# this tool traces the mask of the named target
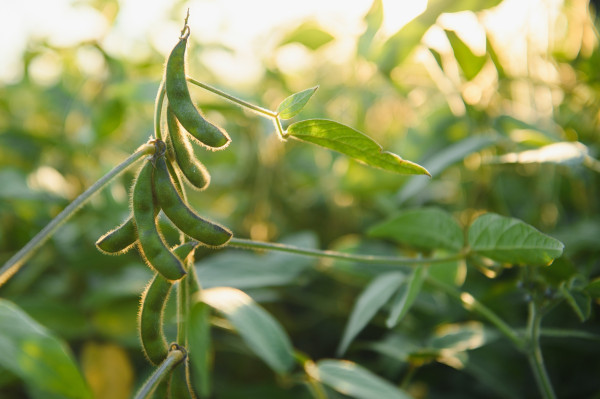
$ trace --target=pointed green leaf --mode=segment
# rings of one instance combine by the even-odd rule
[[[364,33],[359,38],[357,44],[357,50],[358,54],[364,57],[367,57],[371,48],[371,43],[375,35],[380,28],[383,22],[384,12],[382,0],[373,0],[371,7],[365,16],[364,21],[367,27]]]
[[[415,301],[420,292],[427,273],[427,268],[423,265],[419,265],[414,270],[410,276],[403,282],[395,297],[392,301],[390,314],[386,322],[387,328],[392,328],[398,324],[408,312]]]
[[[317,90],[319,86],[316,86],[293,94],[289,96],[281,102],[277,108],[277,112],[278,116],[282,119],[289,119],[295,116],[303,109],[306,104]]]
[[[345,395],[359,399],[371,399],[375,398],[396,399],[411,399],[409,395],[396,387],[386,380],[353,362],[342,360],[330,360],[328,359],[317,362],[315,370],[311,372],[311,376],[324,384]]]
[[[281,43],[280,46],[291,43],[298,43],[303,45],[309,49],[314,51],[326,44],[334,40],[334,36],[329,33],[313,22],[308,22],[301,25],[285,37]]]
[[[217,287],[202,291],[201,300],[224,314],[252,351],[263,360],[277,373],[284,374],[290,370],[294,363],[293,350],[289,337],[278,322],[249,296],[242,291],[228,287]]]
[[[379,276],[372,281],[365,289],[358,298],[354,306],[352,311],[342,339],[339,344],[337,352],[340,356],[345,352],[349,345],[356,336],[368,323],[382,306],[388,301],[404,279],[405,275],[399,272],[390,272]]]
[[[92,394],[81,374],[70,350],[65,343],[54,336],[14,304],[6,300],[0,299],[0,366],[6,369],[23,379],[26,384],[39,391],[45,392],[50,396],[57,396],[76,399],[92,398]]]
[[[401,212],[389,219],[370,228],[368,232],[369,236],[374,237],[391,239],[397,242],[410,245],[418,248],[433,249],[446,249],[458,252],[464,247],[464,241],[462,229],[449,213],[439,208],[427,208],[412,209]]]
[[[363,133],[337,122],[323,119],[311,119],[295,123],[288,127],[287,133],[297,139],[318,145],[342,153],[368,165],[401,174],[422,174],[429,175],[428,171],[420,165],[403,159],[397,155],[383,150],[381,146]]]
[[[477,218],[469,228],[468,237],[468,242],[473,252],[499,262],[515,264],[547,265],[562,254],[564,246],[561,242],[540,232],[532,226],[517,219],[506,217],[491,213],[487,213]]]
[[[591,298],[589,294],[580,290],[576,289],[569,289],[564,283],[560,287],[560,291],[566,301],[582,323],[590,317],[591,311]]]
[[[466,79],[471,80],[481,71],[487,59],[488,58],[484,55],[479,56],[474,54],[470,47],[465,43],[461,39],[454,31],[447,30],[445,31],[453,50],[455,58],[460,67],[463,72]]]
[[[585,287],[585,290],[591,297],[596,298],[600,298],[600,278],[597,278],[593,280]]]

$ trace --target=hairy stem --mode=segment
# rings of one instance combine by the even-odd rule
[[[49,239],[60,225],[66,221],[96,193],[106,186],[109,182],[127,169],[145,155],[153,153],[155,149],[154,145],[150,144],[145,144],[125,160],[110,171],[80,195],[61,212],[20,250],[7,261],[0,269],[0,287],[16,273],[35,251]]]
[[[246,239],[232,238],[228,245],[234,247],[249,249],[273,250],[301,255],[326,258],[332,258],[341,260],[367,263],[382,264],[415,265],[421,264],[442,263],[457,260],[464,258],[464,254],[459,254],[447,257],[439,258],[419,258],[421,259],[368,255],[352,254],[327,250],[321,250],[307,249],[285,244],[255,241]]]
[[[143,399],[150,398],[153,392],[163,379],[169,375],[177,365],[185,359],[186,355],[185,350],[178,348],[176,348],[171,350],[165,359],[156,369],[136,394],[135,399]]]
[[[201,82],[194,79],[188,76],[187,79],[188,82],[204,89],[220,96],[236,104],[249,109],[259,114],[272,118],[276,118],[278,117],[277,113],[259,106],[250,103],[228,94],[220,90]]]
[[[540,345],[540,337],[542,314],[537,311],[537,306],[532,300],[529,304],[529,316],[527,329],[528,339],[528,347],[526,352],[532,371],[534,375],[540,391],[544,399],[555,399],[556,397],[548,374],[544,362]]]

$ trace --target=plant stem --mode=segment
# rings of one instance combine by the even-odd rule
[[[272,118],[276,118],[278,117],[277,113],[272,111],[250,103],[228,94],[220,90],[201,82],[194,79],[188,76],[187,79],[188,82],[209,91],[222,97],[236,104],[249,109],[259,114]]]
[[[155,139],[162,139],[161,128],[161,118],[164,98],[165,96],[165,83],[164,79],[162,79],[157,92],[157,96],[155,101],[154,118],[154,123]]]
[[[144,399],[149,398],[162,380],[172,372],[175,367],[185,359],[186,353],[181,349],[177,348],[175,349],[171,349],[164,361],[159,365],[137,393],[134,399]]]
[[[145,155],[153,153],[155,149],[154,145],[150,144],[144,144],[123,162],[115,167],[80,195],[61,212],[46,226],[0,268],[0,287],[16,273],[35,251],[49,239],[60,225],[66,221],[97,192],[103,188],[113,179],[128,168]]]
[[[263,242],[237,238],[232,238],[228,245],[233,247],[281,251],[301,255],[326,258],[332,258],[341,260],[377,264],[388,264],[411,265],[441,263],[458,260],[464,258],[464,254],[459,254],[442,258],[419,258],[421,259],[368,255],[352,254],[327,250],[315,250],[302,248],[286,244]]]
[[[529,304],[529,316],[527,329],[528,337],[528,346],[526,353],[540,391],[544,399],[555,399],[556,397],[548,374],[545,366],[540,345],[540,329],[542,317],[541,313],[537,312],[537,306],[532,300]]]
[[[517,348],[522,349],[525,344],[524,340],[503,320],[499,316],[468,293],[459,291],[453,287],[448,285],[428,276],[425,281],[432,286],[461,302],[467,311],[472,311],[479,314],[486,319],[515,344]]]

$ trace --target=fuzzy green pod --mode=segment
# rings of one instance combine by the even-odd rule
[[[154,179],[155,195],[160,206],[167,217],[172,221],[174,225],[186,235],[207,245],[212,246],[221,246],[227,243],[232,237],[232,233],[227,228],[204,219],[197,214],[194,210],[190,209],[182,199],[169,175],[167,165],[164,157],[159,157],[156,161],[156,171],[154,175]]]
[[[156,199],[153,194],[153,183],[154,167],[152,160],[148,159],[140,171],[134,185],[132,198],[133,216],[137,228],[139,248],[140,252],[148,265],[157,271],[164,277],[169,280],[178,280],[183,277],[186,273],[180,260],[169,251],[161,234],[156,223],[157,208]],[[160,159],[165,159],[161,155]]]
[[[142,349],[146,357],[152,364],[157,365],[161,363],[166,357],[168,353],[168,346],[163,329],[163,315],[165,306],[172,286],[171,282],[160,275],[157,272],[142,294],[138,319],[139,332]]]
[[[215,149],[227,146],[230,141],[228,134],[222,129],[205,120],[192,101],[187,84],[185,62],[185,55],[189,30],[187,34],[181,38],[168,57],[165,74],[166,95],[170,106],[184,129],[196,139],[205,145]]]
[[[98,249],[105,254],[116,255],[124,253],[133,247],[137,239],[136,227],[132,217],[130,216],[127,220],[117,227],[100,237],[95,244]]]
[[[196,159],[190,142],[186,134],[183,133],[179,127],[179,123],[170,107],[167,107],[167,125],[175,159],[178,166],[186,179],[193,187],[201,190],[207,187],[210,182],[210,175],[206,168],[201,162]]]

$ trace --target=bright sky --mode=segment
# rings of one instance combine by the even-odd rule
[[[171,13],[172,0],[121,0],[116,26],[110,28],[101,14],[81,1],[67,0],[21,0],[0,2],[0,82],[16,81],[20,78],[21,56],[29,37],[47,37],[51,44],[59,46],[71,46],[81,41],[104,37],[103,46],[110,52],[134,57],[143,56],[150,43],[166,55],[172,46],[181,24],[166,19]],[[252,53],[260,50],[260,43],[269,39],[268,34],[275,28],[281,29],[292,28],[308,18],[318,21],[340,37],[353,37],[361,33],[364,28],[362,18],[371,6],[372,0],[305,0],[298,2],[275,0],[193,0],[188,3],[191,13],[190,24],[193,34],[204,42],[211,41],[229,46],[247,63],[249,76],[253,73]],[[383,0],[385,12],[383,31],[389,34],[394,32],[424,9],[427,0]]]

